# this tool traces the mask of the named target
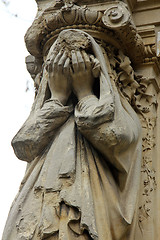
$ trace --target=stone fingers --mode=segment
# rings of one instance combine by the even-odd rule
[[[57,55],[52,56],[52,60],[49,61],[47,65],[47,71],[50,72],[54,71],[53,72],[62,74],[63,72],[67,74],[69,73],[70,64],[70,60],[68,56],[67,55],[66,51],[61,50]],[[72,50],[71,54],[72,66],[72,71],[70,71],[72,74],[77,72],[81,72],[86,70],[90,70],[91,68],[91,62],[89,57],[87,53],[83,50],[82,51],[78,50],[79,51]]]
[[[53,70],[53,58],[54,60],[56,55],[54,53],[51,58],[49,58],[46,62],[46,69],[48,73],[51,73]]]
[[[72,67],[74,72],[76,72],[85,71],[88,66],[89,66],[90,62],[88,55],[86,53],[82,55],[82,53],[79,49],[78,51],[72,51],[71,56],[72,54]]]
[[[66,52],[64,52],[59,61],[57,66],[58,68],[57,67],[58,73],[62,74],[63,72],[65,63],[68,57],[67,56]]]
[[[85,71],[85,64],[84,60],[80,51],[77,51],[77,55],[78,65],[80,71]]]
[[[64,54],[62,50],[57,54],[57,55],[54,60],[53,63],[53,70],[54,72],[58,72],[58,64],[63,55]]]
[[[68,76],[70,72],[70,60],[68,57],[65,61],[63,71],[66,76]]]
[[[72,60],[72,64],[73,72],[77,72],[78,70],[78,63],[77,56],[75,51],[73,51],[71,52]]]
[[[86,69],[86,70],[90,70],[91,68],[91,63],[90,59],[88,55],[85,51],[82,51],[82,57],[83,57]]]

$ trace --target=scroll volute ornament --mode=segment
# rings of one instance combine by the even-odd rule
[[[130,14],[126,7],[126,5],[119,2],[115,3],[111,3],[107,5],[107,9],[104,13],[102,20],[106,27],[112,29],[116,29],[116,30],[122,27],[127,25],[131,20],[130,18]]]
[[[133,22],[131,16],[131,15],[126,4],[122,2],[118,1],[115,1],[117,2],[107,4],[107,8],[103,15],[102,20],[105,26],[110,29],[114,30],[118,37],[118,38],[121,42],[121,46],[123,47],[125,54],[129,56],[132,61],[136,64],[143,61],[145,54],[145,48],[142,39],[138,33],[136,27]]]

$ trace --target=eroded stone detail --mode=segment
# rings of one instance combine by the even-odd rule
[[[27,68],[35,83],[35,100],[28,118],[11,142],[17,158],[28,162],[28,166],[18,194],[11,208],[2,239],[7,240],[23,239],[28,240],[57,239],[82,240],[86,239],[101,240],[118,240],[122,239],[133,240],[144,240],[144,233],[153,219],[153,207],[154,193],[157,186],[156,171],[154,167],[153,151],[156,145],[155,138],[155,133],[157,117],[157,92],[154,88],[151,79],[142,76],[135,73],[134,66],[155,59],[155,53],[154,44],[144,46],[143,42],[136,29],[127,5],[120,1],[97,1],[106,5],[104,10],[92,10],[91,5],[96,2],[67,0],[61,1],[38,1],[39,9],[37,16],[25,37],[27,47],[31,54],[26,59]],[[85,7],[82,2],[87,4]]]

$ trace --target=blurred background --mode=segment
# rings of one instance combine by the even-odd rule
[[[35,0],[0,0],[0,23],[1,27],[0,42],[0,100],[0,153],[0,205],[0,240],[2,235],[2,234],[9,210],[12,203],[18,191],[19,186],[24,174],[26,166],[25,162],[18,160],[15,156],[10,143],[13,137],[22,125],[29,114],[34,97],[34,92],[33,81],[26,69],[25,62],[25,57],[29,54],[26,49],[24,41],[24,34],[31,24],[36,14],[37,8]]]

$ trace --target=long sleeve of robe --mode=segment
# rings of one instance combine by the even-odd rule
[[[115,93],[115,99],[111,94],[107,94],[99,99],[92,95],[82,99],[77,105],[74,112],[72,108],[68,106],[64,106],[57,100],[47,100],[41,109],[31,114],[25,123],[13,139],[12,144],[17,157],[23,160],[30,162],[20,190],[11,209],[4,234],[3,240],[24,239],[32,238],[33,240],[44,239],[48,236],[58,240],[65,233],[69,240],[77,239],[73,235],[79,236],[79,239],[110,240],[115,239],[132,240],[134,237],[131,230],[134,225],[136,215],[135,210],[137,202],[137,195],[139,187],[139,183],[141,159],[141,132],[139,120],[136,114],[124,98]],[[65,214],[66,218],[66,222],[62,225],[65,216],[61,216],[63,203],[69,207]],[[88,232],[88,237],[84,238],[85,230]],[[18,209],[21,205],[21,211]]]
[[[72,111],[72,108],[67,106],[66,107],[61,104],[57,99],[50,99],[44,103],[43,107],[37,111],[31,114],[22,127],[15,136],[12,141],[12,145],[14,149],[16,155],[19,159],[30,162],[31,161],[41,153],[48,144],[53,137],[58,127],[59,127],[67,120],[69,116]]]

